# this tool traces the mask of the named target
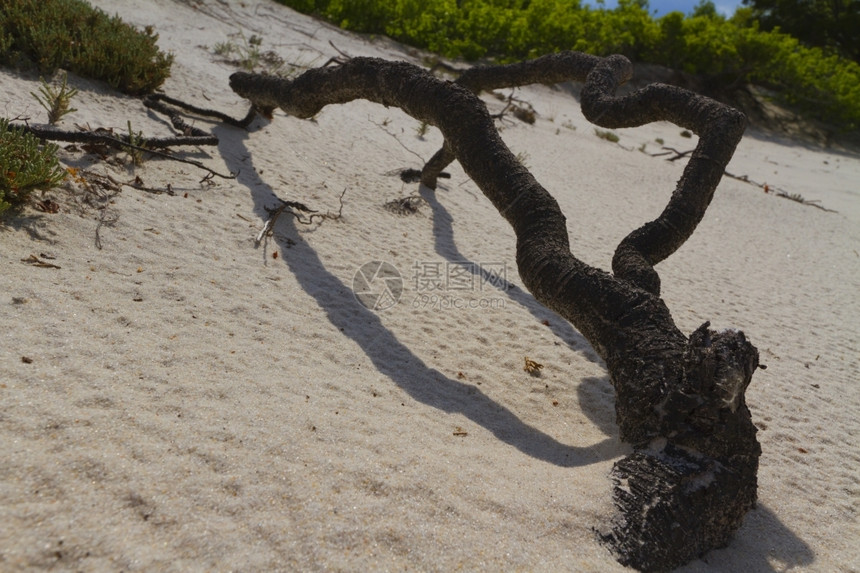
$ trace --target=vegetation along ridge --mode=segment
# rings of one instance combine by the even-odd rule
[[[809,117],[836,125],[844,132],[860,129],[860,68],[856,35],[860,25],[860,0],[833,2],[818,0],[806,3],[805,14],[794,3],[786,9],[787,0],[749,0],[730,17],[720,15],[712,1],[704,0],[688,15],[675,11],[658,18],[651,16],[647,0],[620,0],[614,9],[592,9],[575,0],[277,0],[297,10],[318,16],[349,30],[389,36],[396,40],[452,58],[509,62],[564,50],[576,50],[600,56],[620,53],[637,62],[658,64],[700,77],[711,96],[731,98],[731,93],[752,84],[767,88],[781,101]],[[794,36],[782,31],[780,25],[793,31]],[[843,11],[834,13],[834,6],[843,6]]]

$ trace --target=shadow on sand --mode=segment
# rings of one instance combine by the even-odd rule
[[[523,422],[512,412],[473,386],[450,378],[424,363],[386,327],[375,313],[359,304],[349,293],[351,289],[327,269],[317,253],[303,240],[287,244],[287,237],[301,236],[292,217],[280,217],[274,238],[284,255],[282,259],[301,286],[315,301],[329,322],[360,347],[378,370],[417,401],[447,413],[460,413],[526,455],[562,467],[579,467],[623,456],[630,450],[618,440],[614,417],[614,395],[608,377],[583,379],[577,389],[583,411],[609,438],[586,448],[567,445]],[[728,548],[713,552],[679,570],[687,572],[726,570],[734,569],[755,572],[786,570],[811,564],[816,559],[810,546],[794,534],[770,509],[760,505],[747,516],[744,525]],[[218,126],[214,130],[220,141],[220,150],[230,170],[238,175],[237,182],[249,190],[256,214],[264,221],[269,216],[265,208],[279,206],[280,200],[254,170],[252,153],[246,148],[247,132],[227,126]],[[433,210],[435,245],[437,253],[451,262],[467,262],[455,245],[450,215],[429,189],[422,188],[421,193]],[[514,301],[524,306],[539,320],[552,313],[515,285],[502,289]],[[559,318],[553,332],[579,353],[591,348],[577,331]],[[466,265],[472,270],[479,265]]]
[[[459,413],[488,430],[499,439],[531,457],[563,467],[581,466],[622,456],[627,448],[618,440],[616,431],[602,442],[588,447],[577,447],[564,444],[519,419],[515,414],[489,397],[474,386],[448,377],[423,362],[386,327],[375,313],[359,304],[349,293],[351,289],[327,269],[315,251],[303,240],[288,245],[286,237],[299,237],[294,218],[283,216],[277,222],[278,232],[273,235],[283,254],[282,259],[301,286],[315,301],[329,322],[359,346],[380,373],[388,377],[415,400],[448,413]],[[253,156],[245,145],[248,133],[227,126],[217,126],[215,132],[221,142],[220,150],[231,172],[238,173],[237,182],[249,189],[256,213],[263,221],[268,218],[267,209],[281,204],[271,187],[261,179],[253,165]]]

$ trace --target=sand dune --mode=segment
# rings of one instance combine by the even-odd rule
[[[65,165],[130,182],[137,175],[153,193],[124,186],[102,210],[81,202],[86,193],[50,192],[64,207],[54,216],[29,209],[0,227],[0,570],[118,571],[461,570],[623,571],[592,531],[606,525],[613,512],[608,474],[614,462],[630,450],[618,437],[607,370],[580,334],[523,289],[515,268],[513,232],[456,163],[436,193],[400,181],[392,171],[422,165],[442,143],[434,129],[419,137],[417,122],[395,109],[355,102],[323,110],[312,122],[277,114],[250,132],[198,120],[194,124],[219,135],[217,148],[190,148],[185,155],[238,178],[201,183],[202,169],[154,158],[137,167],[71,150],[60,152]],[[666,300],[682,330],[689,333],[703,322],[742,329],[757,346],[768,369],[757,373],[747,396],[763,449],[759,479],[760,502],[729,546],[687,566],[684,571],[858,571],[860,495],[860,198],[860,156],[818,148],[749,131],[728,170],[838,211],[828,212],[783,199],[736,179],[725,178],[703,223],[683,249],[659,266]],[[597,137],[568,89],[529,86],[516,93],[538,111],[535,125],[505,119],[502,136],[562,206],[576,255],[605,269],[620,238],[661,211],[684,165],[648,155],[664,145],[687,150],[695,144],[670,123],[618,131],[618,145]],[[138,26],[155,25],[161,46],[177,56],[165,93],[241,117],[247,106],[226,84],[236,67],[213,53],[214,44],[255,35],[288,63],[313,67],[342,52],[422,63],[420,54],[387,40],[358,37],[266,1],[129,1],[92,3]],[[80,92],[61,128],[82,124],[170,135],[167,121],[97,83],[69,76]],[[403,279],[398,303],[377,312],[358,303],[356,273],[372,260],[388,263]],[[39,78],[2,69],[3,115],[44,121],[44,112],[31,96]],[[262,246],[253,240],[279,199],[300,201],[321,212],[338,212],[343,191],[342,217],[305,225],[284,215]],[[383,204],[419,192],[424,200],[414,216],[393,215]],[[544,365],[540,378],[522,370],[525,355]],[[32,254],[58,269],[25,262]],[[505,105],[487,95],[491,111]]]

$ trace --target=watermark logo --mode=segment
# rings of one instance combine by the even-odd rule
[[[506,297],[481,297],[474,294],[504,291],[513,287],[506,279],[507,270],[505,263],[488,263],[480,264],[468,261],[456,262],[416,261],[412,266],[411,282],[414,287],[415,295],[411,303],[412,308],[444,310],[451,309],[463,310],[472,309],[505,309]],[[382,311],[392,308],[401,300],[404,290],[404,281],[398,269],[388,262],[372,261],[361,266],[356,272],[353,279],[353,291],[358,302],[364,306],[375,311]]]
[[[421,261],[416,261],[412,267],[415,290],[419,292],[504,290],[511,288],[506,279],[506,264],[502,262],[498,263],[476,263],[468,261],[451,262]]]
[[[386,310],[396,305],[402,295],[403,289],[403,280],[397,268],[389,263],[381,261],[371,261],[361,266],[356,272],[353,279],[353,293],[360,304],[374,311],[381,311]]]

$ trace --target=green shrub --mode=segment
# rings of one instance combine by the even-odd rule
[[[584,8],[577,0],[278,0],[283,4],[330,20],[346,28],[365,33],[384,34],[408,44],[454,58],[477,59],[490,57],[504,63],[562,50],[576,50],[602,56],[619,52],[634,60],[660,64],[705,77],[714,89],[756,82],[779,90],[783,100],[818,118],[837,123],[847,130],[860,128],[860,67],[855,62],[804,46],[790,36],[776,31],[761,31],[749,8],[739,8],[732,18],[721,17],[714,9],[697,8],[691,17],[675,11],[655,21],[648,12],[647,3],[639,0],[619,0],[617,9],[608,10]]]
[[[650,61],[709,78],[714,87],[755,83],[775,89],[783,101],[803,111],[806,115],[841,125],[846,130],[857,129],[860,125],[860,65],[850,60],[827,54],[822,49],[803,46],[797,39],[777,31],[760,31],[757,22],[745,18],[742,10],[731,20],[704,16],[685,18],[678,12],[669,14],[660,19],[661,33],[658,41],[646,56]]]
[[[7,119],[0,117],[0,214],[10,208],[23,204],[33,189],[45,189],[56,185],[64,179],[66,172],[60,165],[56,156],[57,146],[53,144],[40,146],[38,138],[19,129],[10,126]]]
[[[156,43],[158,37],[149,26],[143,33],[125,23],[117,16],[111,17],[82,0],[5,0],[0,7],[0,61],[11,64],[24,58],[34,62],[42,74],[49,75],[61,67],[83,76],[101,80],[126,93],[133,94],[149,93],[161,85],[168,76],[173,57],[158,50]]]
[[[4,54],[10,51],[14,42],[14,38],[3,29],[0,29],[0,54]]]

